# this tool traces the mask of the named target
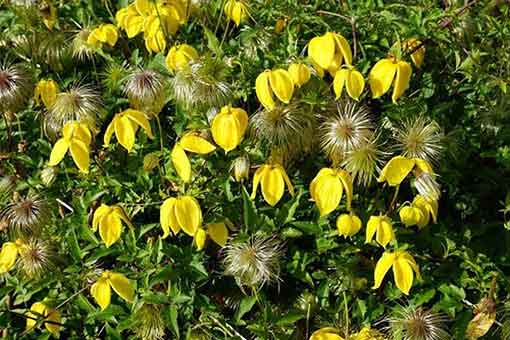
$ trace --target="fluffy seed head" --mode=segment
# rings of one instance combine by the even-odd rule
[[[18,267],[28,278],[39,278],[50,271],[55,268],[56,253],[55,253],[54,249],[49,242],[41,239],[31,238],[20,247]]]
[[[4,219],[8,221],[10,231],[17,237],[28,236],[38,234],[45,223],[46,223],[49,216],[49,212],[47,202],[34,195],[28,195],[25,197],[20,196],[19,194],[15,193],[12,203],[8,204],[0,213],[0,219]]]
[[[422,116],[406,119],[396,130],[394,138],[395,138],[397,142],[396,146],[402,155],[411,158],[420,158],[428,161],[429,162],[437,162],[441,155],[441,152],[444,148],[442,142],[443,138],[443,134],[439,125],[434,121]]]
[[[88,39],[90,32],[91,34],[91,29],[87,28],[83,28],[77,32],[72,41],[72,57],[76,60],[82,62],[94,59],[94,48],[88,43]]]
[[[445,328],[445,323],[449,320],[442,314],[436,313],[421,307],[407,306],[400,306],[393,313],[393,315],[386,317],[383,322],[387,323],[386,329],[392,339],[411,340],[445,340],[450,337]]]
[[[243,242],[230,242],[225,249],[225,255],[224,262],[226,275],[233,276],[240,287],[248,287],[254,290],[260,290],[264,285],[279,282],[280,268],[280,262],[283,255],[283,244],[275,237],[265,237],[260,235],[256,235]]]
[[[346,154],[366,142],[373,133],[373,124],[370,118],[368,108],[351,100],[347,100],[342,102],[337,103],[335,109],[329,110],[329,114],[321,115],[322,122],[319,128],[320,136],[320,144],[321,148],[334,163],[340,162],[345,158]]]
[[[165,94],[166,83],[162,75],[158,71],[147,69],[137,68],[128,74],[124,87],[124,92],[127,96],[131,105],[136,109],[143,111],[147,113],[158,114],[164,106],[166,97]]]
[[[419,194],[432,200],[438,200],[440,196],[440,186],[436,179],[434,174],[424,173],[424,172],[417,176],[414,182],[415,187],[419,193]]]
[[[2,195],[7,195],[11,193],[14,189],[16,185],[17,180],[15,176],[2,176],[4,177],[0,177],[0,197],[2,197]]]
[[[10,111],[15,112],[23,108],[26,102],[32,95],[34,84],[31,76],[26,69],[26,68],[19,64],[10,64],[4,63],[0,65],[0,112]]]
[[[134,325],[134,329],[136,337],[140,339],[155,340],[159,340],[164,339],[165,335],[165,324],[161,314],[161,307],[157,305],[151,304],[145,304],[136,312],[136,316]]]

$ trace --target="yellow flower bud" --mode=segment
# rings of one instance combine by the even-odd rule
[[[214,141],[227,152],[231,151],[239,145],[243,137],[248,125],[248,115],[242,108],[233,108],[229,106],[225,106],[221,110],[214,118],[211,125],[211,130]]]
[[[423,218],[423,214],[421,209],[416,207],[410,206],[405,206],[400,209],[399,214],[402,223],[407,227],[414,226],[412,225],[417,225]]]
[[[283,103],[288,104],[293,95],[294,85],[291,74],[286,70],[281,69],[271,70],[267,70],[261,73],[256,80],[256,93],[259,100],[264,107],[268,109],[273,109],[275,105],[273,94]]]
[[[325,70],[329,70],[333,75],[343,64],[352,65],[352,53],[348,41],[340,34],[331,32],[327,32],[322,36],[311,39],[308,45],[308,56],[320,67]]]
[[[390,218],[386,216],[371,216],[367,224],[366,235],[366,243],[371,242],[375,234],[376,236],[376,240],[382,247],[386,248],[387,244],[395,240],[395,235],[393,229],[392,223]]]
[[[232,168],[235,180],[240,183],[243,179],[248,178],[249,174],[250,166],[250,162],[249,158],[245,155],[237,158],[233,161]]]
[[[297,87],[300,87],[309,81],[310,77],[310,72],[309,68],[305,64],[299,63],[297,64],[291,64],[288,69],[288,71],[294,83]]]
[[[246,5],[245,5],[243,1],[235,0],[228,0],[225,5],[224,8],[224,12],[227,17],[234,22],[236,26],[239,26],[242,21],[243,21],[247,18],[248,14],[248,9]]]
[[[58,90],[58,85],[55,81],[50,79],[51,80],[40,80],[37,84],[34,93],[35,100],[37,104],[43,103],[47,109],[52,107],[56,100]]]
[[[336,224],[339,235],[346,237],[351,237],[358,233],[362,227],[362,223],[358,216],[351,214],[341,214],[337,219]]]
[[[175,71],[185,69],[183,68],[189,67],[189,63],[197,59],[198,59],[199,55],[197,51],[191,46],[186,44],[180,44],[171,48],[167,56],[165,61],[168,69]]]
[[[325,216],[335,210],[338,206],[341,200],[343,194],[343,190],[345,190],[347,198],[346,206],[348,210],[350,210],[353,191],[353,185],[352,176],[344,170],[339,169],[323,168],[312,181],[310,185],[310,193],[320,212],[321,216]]]

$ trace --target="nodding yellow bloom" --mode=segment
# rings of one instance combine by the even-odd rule
[[[411,54],[411,58],[415,66],[419,68],[421,67],[424,61],[425,55],[425,47],[421,41],[417,39],[413,38],[405,40],[402,43],[402,49],[404,53],[409,53],[413,51],[415,51]]]
[[[29,330],[33,329],[37,324],[38,320],[44,319],[45,328],[56,337],[58,338],[61,327],[61,316],[59,312],[55,309],[50,308],[43,302],[35,302],[30,308],[29,312],[26,313],[26,329]]]
[[[409,173],[414,170],[416,176],[422,173],[434,174],[432,167],[428,162],[422,159],[418,158],[407,158],[403,156],[395,156],[386,164],[382,170],[378,179],[378,182],[387,182],[391,186],[395,186],[400,185],[402,181],[406,178]]]
[[[289,103],[294,91],[294,83],[291,75],[287,70],[281,69],[277,69],[275,70],[266,70],[259,75],[256,80],[256,93],[259,100],[264,107],[268,109],[273,109],[275,105],[273,94],[282,102],[287,104]]]
[[[160,222],[164,233],[162,238],[167,238],[170,234],[170,229],[176,236],[180,231],[181,229],[187,234],[193,237],[202,225],[202,214],[200,206],[197,200],[190,196],[181,196],[176,198],[172,197],[165,200],[160,208]]]
[[[308,45],[308,56],[319,66],[324,70],[328,70],[331,75],[334,76],[337,70],[344,64],[351,66],[352,64],[352,54],[350,46],[347,40],[340,34],[332,32],[326,32],[324,35],[311,39]]]
[[[191,164],[185,151],[187,151],[204,155],[214,151],[216,147],[205,139],[191,132],[184,135],[174,146],[171,153],[171,159],[178,176],[185,182],[189,182],[191,179]]]
[[[388,92],[393,83],[392,101],[395,103],[403,94],[409,85],[412,72],[411,65],[407,62],[400,60],[398,60],[394,57],[388,57],[377,62],[371,70],[369,74],[369,83],[372,93],[373,98],[378,98]]]
[[[385,252],[376,264],[374,276],[375,283],[372,289],[376,289],[380,287],[385,276],[389,269],[393,266],[393,271],[396,287],[406,295],[408,295],[413,283],[415,273],[418,278],[420,278],[419,268],[413,257],[407,251],[396,251],[394,252]]]
[[[294,83],[297,87],[300,87],[309,81],[311,74],[309,69],[308,66],[302,63],[293,63],[288,67],[288,71]]]
[[[382,247],[386,248],[387,244],[395,240],[395,235],[393,229],[392,223],[390,218],[386,216],[371,216],[367,222],[366,237],[366,243],[371,242],[375,234],[376,236],[376,240]]]
[[[339,335],[339,330],[335,328],[331,327],[325,327],[316,331],[310,336],[309,340],[344,340],[344,338]]]
[[[81,172],[88,173],[89,163],[89,149],[91,141],[91,133],[87,125],[83,123],[71,122],[65,125],[62,129],[63,137],[56,142],[50,154],[49,166],[56,166],[61,162],[68,150],[70,151],[73,160]]]
[[[438,202],[435,200],[429,199],[421,195],[417,195],[411,204],[407,206],[402,207],[399,212],[402,223],[407,227],[417,225],[420,229],[428,225],[432,216],[433,223],[437,223],[438,206]]]
[[[101,276],[91,287],[91,294],[103,311],[110,305],[111,299],[111,288],[123,299],[128,302],[133,302],[135,291],[129,279],[122,274],[109,271],[104,271]]]
[[[349,96],[353,99],[358,100],[365,87],[365,81],[363,75],[353,67],[349,67],[347,68],[343,68],[337,71],[334,78],[333,85],[334,91],[338,100],[342,94],[344,86],[345,87]]]
[[[135,143],[136,132],[140,126],[146,133],[149,138],[153,138],[151,127],[149,121],[143,112],[131,109],[128,109],[115,115],[112,121],[108,126],[104,135],[104,146],[108,146],[112,136],[115,132],[118,142],[130,153]]]
[[[236,148],[241,142],[248,125],[248,114],[241,108],[234,108],[230,106],[224,106],[218,114],[214,118],[211,125],[211,130],[214,141],[227,152],[228,152]]]
[[[0,253],[0,275],[9,271],[13,268],[15,264],[20,250],[25,244],[20,238],[14,242],[5,242],[2,246]]]
[[[318,208],[321,216],[325,216],[335,210],[338,206],[341,200],[344,191],[345,189],[347,202],[346,203],[347,209],[350,210],[351,206],[353,191],[353,183],[352,178],[349,173],[344,170],[340,169],[322,168],[310,184],[310,193]]]
[[[253,190],[251,196],[252,200],[255,198],[258,186],[261,184],[262,192],[264,199],[269,205],[274,206],[279,202],[283,195],[286,184],[291,195],[294,195],[294,188],[284,168],[279,164],[263,164],[255,173],[253,179]]]
[[[344,236],[345,238],[353,236],[359,232],[362,226],[362,223],[359,217],[352,213],[350,214],[341,214],[337,219],[336,224],[338,232],[340,236]]]
[[[221,247],[225,247],[228,239],[228,230],[224,222],[220,223],[214,223],[208,224],[206,230],[202,229],[203,228],[198,228],[195,234],[194,239],[198,250],[202,250],[204,247],[208,236],[210,238],[217,244]]]
[[[92,30],[87,39],[87,43],[92,46],[100,48],[105,43],[113,47],[116,43],[118,39],[118,34],[117,29],[114,25],[110,24],[103,24],[98,27]]]
[[[40,80],[37,84],[35,88],[34,94],[35,100],[38,105],[40,105],[41,101],[48,110],[55,103],[58,90],[59,92],[58,84],[54,80],[48,79],[50,80]]]
[[[241,22],[243,22],[248,16],[248,9],[244,2],[243,1],[235,0],[228,0],[225,5],[224,8],[224,12],[227,17],[234,22],[236,26],[239,26]]]
[[[126,213],[121,207],[116,205],[110,206],[101,203],[101,206],[95,210],[92,223],[92,230],[95,232],[99,229],[100,236],[107,248],[109,247],[119,240],[122,230],[122,222],[126,223],[129,227],[133,228],[133,227]]]
[[[411,205],[408,205],[404,206],[400,209],[399,214],[401,221],[406,227],[409,227],[417,224],[424,220],[425,216],[423,213],[422,209],[419,208]]]
[[[191,46],[187,44],[181,44],[174,46],[170,49],[165,61],[168,69],[175,71],[184,69],[189,67],[189,63],[199,58],[198,52]]]

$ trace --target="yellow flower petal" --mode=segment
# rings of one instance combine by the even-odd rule
[[[128,117],[124,116],[120,116],[115,122],[114,128],[115,130],[115,134],[119,143],[129,152],[131,151],[134,145],[135,141],[135,131],[133,125]]]
[[[418,208],[410,206],[405,206],[400,209],[399,214],[401,221],[406,227],[410,227],[411,226],[416,225],[421,221],[422,221],[424,217],[422,212],[420,208]]]
[[[184,150],[200,154],[207,154],[214,151],[216,147],[208,141],[202,137],[191,134],[186,134],[180,139],[179,144]]]
[[[380,220],[380,223],[378,227],[376,236],[376,240],[379,244],[385,248],[386,248],[387,244],[395,239],[395,237],[392,224],[391,225],[391,220],[387,217],[383,216]]]
[[[256,93],[257,97],[263,106],[268,109],[274,109],[275,104],[269,82],[271,71],[263,71],[256,79]]]
[[[45,322],[45,326],[48,331],[58,338],[59,337],[59,333],[62,327],[63,326],[57,325],[61,323],[61,317],[60,312],[54,309],[49,309],[48,307],[47,312],[46,320],[50,322]]]
[[[269,77],[269,82],[272,89],[277,98],[284,103],[288,104],[293,94],[294,88],[294,84],[290,75],[288,71],[283,69],[277,69],[270,72]]]
[[[333,169],[329,168],[322,168],[310,184],[310,186],[309,190],[313,200],[315,201],[315,194],[316,190],[315,190],[317,183],[319,180],[321,176],[323,176],[334,175],[335,173]]]
[[[320,216],[324,216],[335,210],[338,206],[342,197],[343,193],[343,186],[338,176],[334,175],[322,175],[316,183],[314,189],[314,198],[317,206],[320,212]]]
[[[328,69],[328,68],[332,62],[335,55],[335,49],[336,45],[335,41],[332,36],[327,33],[325,35],[311,39],[308,45],[308,54],[311,59],[319,66],[323,69]]]
[[[299,87],[300,87],[309,81],[310,77],[310,72],[309,68],[305,64],[299,63],[294,63],[289,66],[288,71],[292,79],[294,84]]]
[[[393,271],[396,285],[398,289],[402,291],[406,295],[408,295],[413,283],[414,276],[412,267],[407,260],[397,257],[393,265]]]
[[[338,171],[337,169],[337,175],[342,183],[343,187],[345,190],[347,199],[346,206],[347,210],[351,210],[351,207],[353,195],[353,181],[352,177],[347,171],[339,169]]]
[[[100,205],[95,211],[93,216],[92,225],[92,230],[95,232],[100,224],[103,218],[107,215],[113,210],[110,206],[103,204]]]
[[[276,165],[277,170],[278,170],[283,178],[289,192],[293,197],[294,195],[294,188],[292,183],[285,170],[280,164]]]
[[[99,233],[101,238],[105,244],[106,247],[108,248],[112,245],[119,240],[121,234],[122,228],[122,224],[120,218],[115,214],[110,213],[102,218],[99,224]]]
[[[86,124],[82,123],[77,123],[72,133],[73,140],[74,139],[78,139],[85,143],[87,145],[91,144],[92,136],[90,130]]]
[[[394,263],[396,258],[396,254],[389,252],[385,252],[381,257],[376,264],[374,275],[374,284],[373,289],[376,289],[380,287],[385,276]]]
[[[119,217],[119,218],[131,228],[133,229],[134,228],[128,216],[122,207],[116,205],[116,206],[113,207],[113,209],[112,213]]]
[[[171,155],[172,162],[175,169],[180,178],[185,182],[189,182],[191,179],[191,165],[189,160],[183,148],[179,144],[175,144],[172,150]]]
[[[111,288],[123,299],[128,302],[132,302],[134,298],[134,289],[131,284],[129,279],[127,279],[124,275],[119,273],[109,272],[108,278]]]
[[[202,214],[201,209],[196,199],[192,197],[188,196],[183,196],[178,198],[175,204],[175,211],[176,219],[182,230],[190,236],[194,236],[197,230],[202,224]]]
[[[285,186],[284,180],[282,176],[280,171],[275,167],[271,167],[266,171],[261,179],[261,187],[263,196],[265,200],[269,205],[273,206],[277,204],[283,195]]]
[[[378,229],[381,222],[381,217],[379,216],[371,216],[367,222],[366,237],[365,243],[367,243],[371,242]]]
[[[200,228],[196,231],[194,238],[194,240],[198,250],[202,250],[204,248],[207,237],[207,234],[204,229]]]
[[[117,30],[115,26],[111,24],[106,24],[101,27],[101,33],[103,37],[102,43],[103,42],[109,44],[112,48],[116,43],[118,39],[118,34]]]
[[[352,54],[350,46],[348,41],[341,35],[337,33],[331,33],[336,43],[336,49],[342,54],[343,58],[343,59],[348,66],[352,65]]]
[[[385,94],[390,88],[394,78],[397,71],[397,64],[393,62],[393,60],[387,58],[381,60],[377,62],[371,70],[369,74],[369,83],[371,90],[373,98],[377,98]]]
[[[237,26],[239,26],[241,22],[245,17],[245,8],[243,3],[239,1],[235,1],[234,5],[232,7],[231,14],[231,18]]]
[[[399,61],[397,64],[397,70],[395,79],[395,83],[392,96],[392,99],[394,103],[400,98],[407,88],[408,88],[412,72],[412,69],[410,64],[404,61]]]
[[[331,327],[324,327],[314,332],[309,339],[310,340],[345,340],[338,334],[339,330],[335,328]]]
[[[125,28],[128,38],[132,38],[139,34],[143,30],[144,22],[144,18],[140,16],[127,16],[125,19]]]
[[[109,144],[111,140],[111,138],[114,132],[115,121],[115,117],[109,125],[108,125],[103,138],[104,145],[106,148]]]
[[[334,78],[333,84],[333,88],[337,99],[341,97],[343,90],[344,87],[347,80],[348,75],[350,71],[344,68],[337,71]]]
[[[419,171],[419,172],[423,172],[427,173],[432,174],[434,173],[433,169],[430,163],[425,160],[418,158],[414,158],[415,163],[416,167]]]
[[[256,193],[261,180],[266,174],[269,170],[270,165],[263,165],[257,169],[254,175],[253,180],[251,199],[253,199],[256,197]]]
[[[101,308],[101,310],[105,310],[109,306],[111,299],[111,290],[110,285],[106,277],[100,277],[91,287],[91,294],[95,300]]]
[[[146,116],[143,112],[136,110],[130,109],[128,109],[122,112],[127,117],[133,122],[142,127],[142,128],[150,139],[154,138],[150,124],[150,123]]]
[[[89,154],[89,149],[87,145],[81,140],[76,139],[72,141],[69,149],[73,160],[81,172],[88,173],[89,169],[89,161],[90,163]]]
[[[228,230],[225,224],[226,223],[220,222],[222,223],[211,223],[207,225],[207,231],[211,239],[221,247],[225,247],[226,244],[229,236]]]
[[[346,237],[350,237],[358,233],[362,227],[362,223],[360,219],[356,215],[346,214],[341,214],[337,219],[336,224],[339,235]]]
[[[50,155],[50,159],[48,165],[51,166],[55,166],[59,164],[61,162],[70,146],[70,141],[67,139],[62,138],[57,141],[54,146],[52,150]]]
[[[365,81],[363,75],[355,69],[351,69],[353,70],[350,70],[347,76],[346,85],[347,92],[352,99],[358,100],[363,91],[365,85]]]
[[[13,242],[7,242],[2,245],[2,248],[0,252],[0,274],[2,274],[8,272],[14,265],[16,261],[18,253],[18,246]]]
[[[387,181],[390,186],[395,186],[399,185],[412,170],[416,164],[414,159],[408,159],[402,156],[396,156],[391,159],[383,168],[378,179],[378,182],[382,182]]]
[[[171,229],[175,235],[180,231],[180,227],[177,221],[175,214],[175,204],[177,199],[172,197],[165,200],[160,208],[160,222],[164,233],[162,237],[163,239],[169,236]]]
[[[28,313],[27,312],[26,324],[26,328],[27,330],[31,329],[36,326],[38,320],[44,320],[47,314],[47,307],[44,303],[40,302],[35,302],[37,303],[32,304]]]

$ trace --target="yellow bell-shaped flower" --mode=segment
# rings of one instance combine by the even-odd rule
[[[269,205],[274,206],[279,202],[283,195],[286,184],[291,195],[294,195],[294,188],[284,168],[279,164],[263,164],[255,173],[253,179],[253,190],[251,196],[254,200],[259,184],[261,185],[262,192],[264,199]]]
[[[50,80],[40,80],[37,84],[34,92],[35,101],[39,106],[42,102],[47,109],[51,108],[56,101],[57,93],[59,91],[58,84],[54,80],[48,79]]]
[[[345,189],[347,200],[346,205],[348,210],[350,211],[353,193],[353,180],[349,173],[344,170],[340,169],[322,168],[310,184],[310,193],[318,208],[321,216],[325,216],[335,210],[338,206],[341,200],[344,191]]]
[[[128,109],[115,115],[112,121],[108,126],[104,135],[104,146],[108,146],[112,136],[115,132],[118,142],[130,153],[135,143],[136,132],[140,126],[143,129],[149,138],[153,138],[152,130],[149,121],[144,113],[140,111],[132,109]]]
[[[228,152],[236,148],[241,142],[248,125],[248,114],[242,108],[234,108],[229,106],[225,106],[221,110],[214,118],[211,125],[211,130],[214,141],[227,152]]]
[[[202,250],[205,246],[206,241],[208,237],[210,238],[217,244],[221,247],[225,247],[228,239],[228,230],[224,222],[220,223],[212,223],[207,225],[207,230],[200,228],[198,228],[195,234],[194,239],[196,245],[198,250]]]
[[[164,233],[163,238],[170,236],[170,230],[176,235],[182,229],[187,234],[193,237],[202,224],[202,214],[200,206],[197,200],[190,196],[181,196],[176,198],[174,197],[169,198],[164,201],[160,209],[160,222]]]
[[[248,8],[244,2],[239,0],[228,0],[224,7],[224,12],[227,17],[234,22],[237,27],[248,17]]]
[[[362,226],[362,223],[359,217],[351,213],[352,214],[341,214],[337,219],[336,224],[338,232],[340,236],[344,236],[345,238],[353,236],[359,232]]]
[[[344,87],[345,87],[349,96],[353,99],[358,100],[364,89],[365,85],[365,81],[363,75],[353,67],[346,68],[342,68],[336,72],[334,79],[333,84],[334,91],[337,99],[341,97]]]
[[[110,24],[103,24],[98,27],[92,30],[87,39],[87,43],[95,47],[101,48],[102,44],[107,44],[112,47],[115,46],[118,39],[118,34],[117,29],[114,25]]]
[[[344,340],[344,338],[339,335],[340,331],[338,329],[331,327],[324,327],[312,333],[312,334],[309,339],[310,340]]]
[[[91,287],[91,294],[103,311],[110,305],[111,299],[111,288],[123,299],[128,302],[133,302],[135,291],[129,279],[122,274],[109,271],[104,271],[101,276]]]
[[[430,218],[432,218],[433,223],[437,223],[438,209],[438,201],[436,200],[430,199],[421,195],[416,195],[412,203],[412,206],[421,209],[423,218],[419,220],[416,224],[419,228],[422,228],[429,224]]]
[[[389,160],[388,162],[381,171],[378,182],[387,182],[391,186],[395,186],[400,185],[403,180],[414,170],[417,176],[422,173],[434,174],[432,167],[428,162],[422,159],[416,158],[407,158],[403,156],[396,156]]]
[[[380,287],[385,276],[389,269],[393,266],[393,271],[396,287],[406,295],[408,295],[414,280],[414,273],[419,279],[420,275],[419,268],[413,257],[405,251],[397,251],[395,252],[385,252],[376,264],[374,276],[375,283],[372,289],[376,289]]]
[[[9,271],[13,268],[15,264],[20,250],[25,244],[20,238],[14,242],[5,242],[2,246],[0,253],[0,275]]]
[[[287,104],[289,103],[294,91],[294,83],[291,75],[287,70],[281,69],[277,69],[275,70],[266,70],[259,75],[256,80],[256,93],[259,100],[264,107],[268,109],[273,109],[275,105],[273,94],[282,102]]]
[[[382,247],[386,248],[387,244],[395,240],[395,235],[393,230],[393,226],[390,218],[386,216],[371,216],[367,222],[366,237],[366,243],[371,242],[375,234],[376,240]]]
[[[81,172],[88,173],[89,163],[89,149],[91,141],[91,132],[86,124],[74,122],[69,122],[62,129],[63,137],[56,142],[50,154],[49,166],[56,166],[61,162],[68,150],[70,151],[73,160]]]
[[[294,83],[297,87],[300,87],[309,81],[311,74],[309,69],[307,65],[300,63],[293,63],[288,67],[288,71]]]
[[[323,69],[328,70],[333,77],[337,70],[344,64],[349,66],[352,65],[352,52],[348,41],[340,34],[332,32],[326,32],[324,35],[311,39],[308,45],[308,56],[319,66]]]
[[[121,207],[116,205],[110,206],[101,203],[101,206],[96,209],[93,216],[92,229],[95,233],[99,229],[100,236],[108,249],[109,247],[119,240],[122,230],[122,222],[126,223],[131,229],[133,227],[126,213]]]
[[[174,46],[170,49],[165,61],[168,69],[175,71],[184,69],[189,67],[189,63],[199,58],[199,54],[192,46],[185,44],[181,44]]]
[[[31,330],[37,325],[38,321],[42,319],[45,327],[48,331],[58,338],[61,327],[61,316],[59,312],[55,309],[50,308],[43,302],[35,302],[30,308],[29,312],[26,313],[26,327],[27,331]]]
[[[185,151],[196,153],[203,155],[214,151],[216,147],[205,139],[191,132],[185,134],[174,146],[171,153],[171,157],[172,163],[179,177],[186,183],[191,180],[191,164]]]
[[[369,83],[373,98],[378,98],[388,92],[393,83],[392,101],[395,103],[403,94],[407,88],[408,88],[412,72],[411,65],[407,62],[397,59],[393,57],[389,57],[378,61],[371,70],[369,74]]]
[[[417,224],[424,219],[424,215],[422,210],[420,208],[412,206],[404,206],[400,209],[399,214],[402,223],[407,227],[409,227]]]

